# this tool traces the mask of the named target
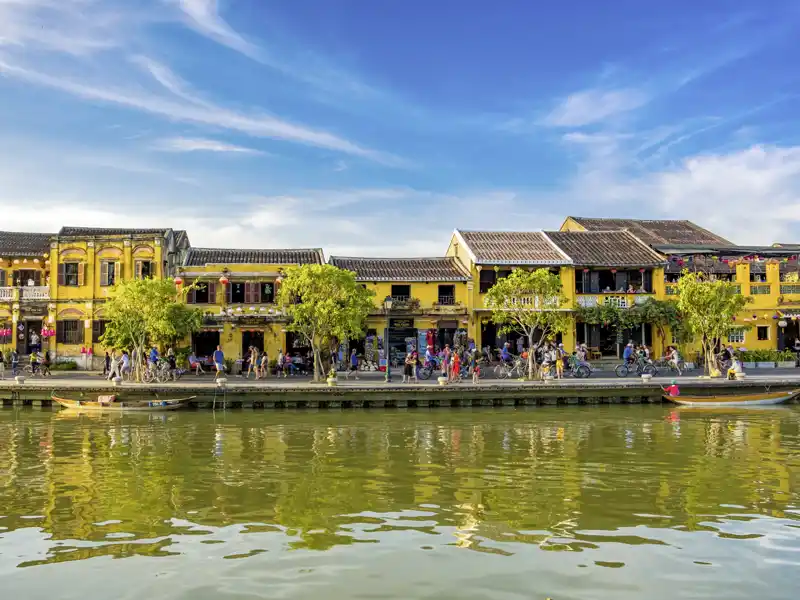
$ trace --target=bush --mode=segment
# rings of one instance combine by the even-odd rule
[[[779,351],[772,349],[769,350],[754,350],[741,352],[740,357],[743,362],[768,362],[791,361],[797,360],[794,352],[789,350]]]
[[[76,362],[70,361],[66,361],[64,362],[58,362],[51,365],[51,371],[72,371],[77,370],[78,366]]]

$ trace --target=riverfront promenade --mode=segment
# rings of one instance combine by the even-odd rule
[[[26,380],[21,385],[12,379],[0,380],[0,397],[4,406],[50,406],[52,393],[57,392],[69,398],[90,398],[94,395],[113,393],[123,397],[194,398],[191,404],[197,408],[226,407],[235,408],[404,408],[462,407],[658,403],[662,401],[662,386],[669,382],[670,377],[661,377],[648,382],[632,377],[623,379],[612,376],[555,381],[483,380],[476,385],[468,381],[440,386],[436,380],[406,384],[397,379],[387,385],[376,372],[360,379],[347,381],[341,376],[335,388],[300,378],[249,380],[230,376],[222,389],[216,385],[212,376],[187,376],[177,382],[145,384],[125,382],[118,387],[98,375],[83,373],[64,373],[52,378]],[[682,376],[680,382],[682,393],[708,395],[787,390],[800,388],[800,369],[774,370],[764,373],[757,373],[742,381],[711,380],[693,376]]]

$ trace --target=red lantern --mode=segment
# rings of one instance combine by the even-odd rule
[[[179,286],[183,284],[183,279],[179,276],[178,276],[174,278],[174,283],[178,286]]]
[[[612,274],[616,274],[617,273],[617,269],[612,268],[611,271]]]
[[[229,282],[229,280],[227,276],[223,274],[219,279],[219,282],[224,286],[226,286]]]
[[[280,276],[278,276],[275,280],[276,285],[281,285],[282,283],[282,277]]]
[[[583,271],[583,273],[589,273],[590,270],[588,268],[584,268]]]
[[[645,269],[644,268],[640,268],[639,271],[639,272],[643,274],[645,271]]]

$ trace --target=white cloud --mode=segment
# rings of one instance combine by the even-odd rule
[[[614,90],[590,89],[574,93],[562,100],[560,104],[543,119],[542,124],[555,127],[578,127],[601,122],[611,117],[634,110],[643,106],[649,101],[649,96],[641,90],[630,88],[623,88]]]
[[[154,145],[155,149],[166,151],[181,152],[195,152],[199,151],[223,153],[252,154],[264,154],[260,151],[255,149],[239,146],[216,140],[201,138],[174,137],[160,140]]]
[[[364,147],[342,137],[267,115],[247,114],[202,101],[192,102],[178,102],[174,98],[143,93],[134,89],[118,88],[112,85],[95,85],[44,73],[11,64],[0,59],[0,75],[59,90],[80,98],[114,104],[183,122],[220,127],[256,137],[274,138],[337,151],[369,159],[384,164],[394,166],[405,165],[404,161],[394,156]],[[187,93],[181,89],[180,99],[187,100]],[[177,84],[171,80],[167,85],[174,88]]]
[[[186,23],[197,32],[219,43],[256,60],[261,60],[261,51],[257,46],[246,40],[227,23],[219,14],[219,8],[217,0],[177,0],[178,5],[184,15]]]

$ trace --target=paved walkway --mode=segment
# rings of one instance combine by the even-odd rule
[[[576,379],[570,378],[545,384],[539,381],[483,379],[477,386],[481,387],[557,386],[574,387],[636,387],[645,385],[638,377],[618,378],[612,372],[595,373],[589,379]],[[23,386],[52,389],[87,388],[108,388],[112,385],[98,372],[56,372],[52,377],[44,378],[36,377],[26,379]],[[318,389],[326,384],[315,384],[307,377],[270,378],[261,380],[247,379],[237,376],[227,378],[227,389],[279,388],[302,389]],[[384,383],[382,372],[362,373],[359,380],[339,376],[337,386],[345,388],[367,388],[372,389],[385,387],[410,389],[416,387],[439,387],[436,378],[416,383],[402,384],[402,376],[392,376],[393,381],[389,384]],[[213,375],[196,376],[186,374],[180,381],[163,384],[139,384],[125,381],[122,389],[149,388],[155,387],[180,389],[199,388],[213,389],[215,385]],[[748,372],[746,381],[772,383],[800,382],[800,369],[764,369]],[[698,377],[702,372],[697,371],[679,377],[661,376],[654,378],[652,383],[666,385],[672,377],[684,384],[707,381]],[[0,381],[0,389],[18,386],[6,370],[6,379]],[[470,379],[452,386],[473,386]],[[723,378],[712,380],[716,383],[724,383]]]

